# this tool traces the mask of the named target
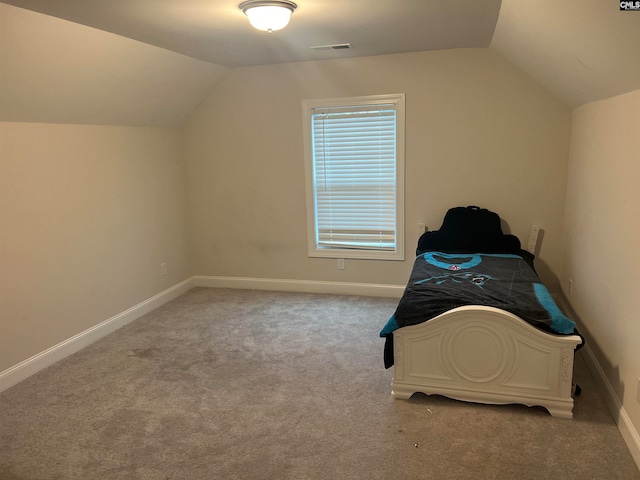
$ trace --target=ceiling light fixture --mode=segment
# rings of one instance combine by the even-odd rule
[[[298,7],[295,3],[285,0],[277,1],[249,0],[241,3],[239,7],[247,16],[252,26],[257,29],[271,33],[285,27],[289,22],[292,13]]]

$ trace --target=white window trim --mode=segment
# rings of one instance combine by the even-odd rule
[[[305,160],[307,219],[308,257],[363,259],[382,260],[404,260],[405,256],[404,221],[404,190],[405,178],[404,174],[405,156],[405,94],[380,95],[324,99],[317,99],[303,100],[303,136]],[[337,107],[346,106],[388,104],[393,103],[396,108],[396,216],[396,249],[392,251],[340,248],[317,248],[316,243],[316,214],[314,184],[314,173],[311,131],[312,133],[311,114],[314,108],[333,106]]]

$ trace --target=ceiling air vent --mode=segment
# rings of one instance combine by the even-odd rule
[[[324,45],[320,46],[311,46],[310,49],[318,51],[319,50],[343,50],[352,48],[350,43],[345,43],[343,44]]]

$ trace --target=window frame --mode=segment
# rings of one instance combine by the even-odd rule
[[[309,99],[303,100],[303,133],[306,185],[307,225],[308,257],[383,260],[395,260],[400,261],[405,259],[404,195],[405,181],[404,171],[405,161],[405,94],[386,94],[378,95],[321,99]],[[320,247],[317,245],[316,216],[315,169],[313,154],[312,123],[312,115],[315,108],[336,108],[368,106],[369,105],[394,104],[396,112],[395,199],[395,250],[378,250],[367,248]]]

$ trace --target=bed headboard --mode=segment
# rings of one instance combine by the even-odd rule
[[[501,228],[499,215],[489,210],[475,206],[450,208],[447,212],[440,229],[436,231],[425,232],[420,238],[418,242],[416,254],[420,255],[427,251],[441,251],[449,253],[502,253],[523,255],[520,240],[512,234],[504,234]],[[526,252],[530,256],[532,262],[533,256]]]

